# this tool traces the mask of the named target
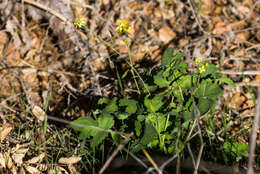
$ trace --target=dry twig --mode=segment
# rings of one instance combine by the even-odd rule
[[[127,143],[130,137],[133,136],[133,132],[129,134],[125,139],[114,151],[110,157],[103,166],[99,172],[99,174],[103,174],[105,170],[109,167],[109,165],[115,157],[119,151],[123,148],[124,144]]]
[[[256,144],[257,132],[259,129],[258,130],[259,125],[260,105],[260,87],[258,87],[257,92],[258,99],[257,102],[256,111],[256,115],[255,115],[253,124],[251,136],[250,141],[250,150],[249,154],[248,167],[247,174],[254,174],[254,170],[253,167],[254,163],[254,159]]]

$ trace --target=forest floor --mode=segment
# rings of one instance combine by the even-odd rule
[[[151,1],[139,0],[38,0],[24,0],[20,1],[10,0],[3,0],[0,4],[0,75],[1,79],[0,84],[0,173],[94,173],[99,171],[113,152],[118,146],[114,145],[111,151],[102,152],[93,152],[88,143],[83,143],[78,138],[78,133],[69,127],[68,122],[91,114],[92,109],[95,109],[99,98],[104,97],[112,98],[116,96],[129,98],[134,95],[135,82],[127,72],[131,69],[126,59],[131,62],[136,72],[142,73],[148,69],[152,70],[158,68],[164,51],[168,48],[174,48],[175,52],[183,52],[190,71],[192,72],[196,66],[196,58],[216,65],[222,74],[232,79],[236,85],[235,89],[228,85],[223,85],[224,95],[217,101],[214,117],[214,125],[216,129],[212,132],[207,132],[208,140],[214,144],[205,146],[202,158],[224,165],[230,165],[246,169],[248,156],[239,151],[234,151],[224,160],[226,156],[222,156],[224,142],[228,139],[238,143],[240,148],[244,143],[248,148],[256,111],[257,89],[260,85],[260,2],[256,0],[155,0]],[[255,156],[255,168],[260,168],[260,138],[258,129]],[[120,31],[118,19],[126,25]],[[225,126],[225,135],[221,132]],[[203,119],[199,124],[204,124]],[[125,74],[126,78],[120,78]]]

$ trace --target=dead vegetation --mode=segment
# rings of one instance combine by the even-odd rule
[[[237,84],[236,90],[226,85],[224,97],[218,102],[217,111],[214,119],[219,127],[217,135],[211,136],[217,141],[222,141],[221,136],[223,124],[223,114],[226,114],[226,119],[228,126],[228,135],[240,142],[249,143],[249,137],[255,113],[255,87],[259,87],[260,81],[260,2],[256,0],[188,0],[184,1],[174,0],[135,1],[121,0],[48,0],[42,1],[24,0],[20,1],[10,0],[5,0],[0,3],[0,103],[0,150],[0,173],[63,173],[94,173],[106,161],[93,156],[86,144],[80,144],[75,135],[68,128],[66,120],[72,120],[78,117],[87,115],[96,105],[99,96],[132,96],[130,89],[134,86],[126,80],[122,81],[125,91],[120,89],[117,73],[122,74],[130,67],[124,60],[129,56],[137,71],[143,72],[143,68],[155,68],[160,61],[162,53],[168,46],[184,52],[186,60],[189,64],[189,70],[193,70],[196,57],[208,60],[220,67],[222,73],[230,76]],[[116,32],[116,19],[125,19],[131,27],[130,34]],[[72,24],[79,19],[83,19],[86,24],[86,30],[78,29]],[[258,130],[256,157],[259,166],[260,159],[259,155],[260,139]],[[46,112],[48,116],[48,125],[44,124],[44,116]],[[125,40],[130,41],[130,50],[126,47]]]

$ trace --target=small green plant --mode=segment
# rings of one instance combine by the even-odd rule
[[[245,157],[247,156],[249,152],[249,148],[248,144],[237,142],[226,141],[223,146],[224,153],[223,154],[224,159],[226,163],[229,161],[227,156],[231,156],[231,157],[236,159],[235,161],[239,160],[240,158]]]
[[[120,98],[115,97],[111,99],[106,98],[102,98],[98,101],[99,109],[94,110],[92,116],[83,117],[71,122],[83,125],[87,125],[89,127],[79,126],[72,124],[72,128],[80,132],[79,138],[84,139],[90,139],[90,143],[92,147],[96,147],[109,136],[109,130],[113,129],[124,133],[135,132],[135,137],[130,142],[130,146],[133,151],[138,151],[140,148],[140,143],[144,147],[148,148],[159,149],[167,153],[178,153],[184,149],[185,145],[190,138],[195,124],[194,120],[196,116],[194,111],[197,106],[200,116],[205,114],[214,108],[217,99],[223,94],[223,90],[221,86],[224,83],[234,86],[234,83],[227,77],[221,75],[215,65],[196,59],[198,66],[192,74],[187,71],[187,63],[183,60],[184,54],[180,52],[175,55],[173,48],[167,48],[163,55],[162,62],[159,70],[155,75],[151,74],[146,76],[142,75],[142,79],[143,88],[141,89],[142,93],[136,99]],[[115,142],[119,143],[125,136],[111,133],[111,137]],[[92,129],[94,127],[102,128],[102,130]]]

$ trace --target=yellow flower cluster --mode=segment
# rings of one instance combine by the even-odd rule
[[[205,66],[200,66],[199,69],[200,73],[206,72],[205,71]]]
[[[206,71],[205,67],[206,66],[207,67],[208,67],[208,63],[205,63],[205,66],[203,65],[199,65],[199,72],[202,73]],[[199,63],[201,63],[201,58],[196,58],[196,62]]]
[[[75,22],[74,23],[75,27],[78,28],[82,28],[86,23],[84,19],[82,18],[79,19]]]
[[[116,31],[120,31],[121,32],[125,31],[126,32],[130,32],[131,28],[128,24],[127,21],[118,19],[117,21],[118,27],[117,25]]]
[[[196,62],[199,63],[201,62],[201,58],[196,58]]]

